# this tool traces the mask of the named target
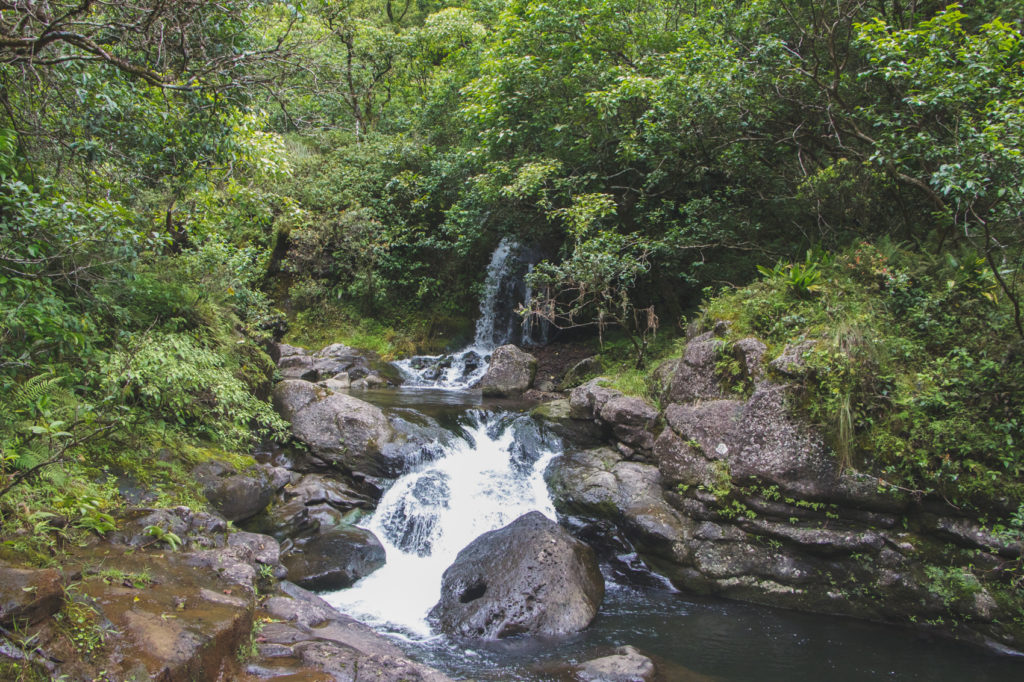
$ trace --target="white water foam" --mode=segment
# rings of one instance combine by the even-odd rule
[[[384,546],[388,557],[385,566],[347,589],[323,595],[329,603],[359,620],[388,631],[418,639],[432,635],[427,620],[428,611],[439,600],[442,575],[460,550],[481,534],[503,527],[525,513],[536,510],[555,520],[555,510],[542,475],[544,470],[561,447],[542,438],[533,440],[532,451],[524,453],[524,439],[517,437],[517,424],[506,415],[475,413],[465,436],[445,447],[442,456],[397,479],[383,496],[375,513],[363,525],[376,534]]]

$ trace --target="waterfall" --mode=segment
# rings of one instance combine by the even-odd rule
[[[488,267],[484,285],[484,290],[479,307],[479,315],[476,323],[474,343],[469,347],[479,351],[490,351],[509,340],[500,323],[504,321],[499,319],[499,304],[508,300],[509,289],[514,289],[514,283],[509,275],[510,256],[519,246],[515,243],[504,237],[493,253]]]
[[[456,438],[440,446],[441,455],[397,479],[385,493],[373,515],[362,524],[377,535],[387,551],[387,564],[350,588],[325,595],[328,602],[365,623],[420,639],[431,634],[426,619],[429,609],[439,600],[442,573],[454,560],[457,553],[479,535],[504,526],[525,513],[536,510],[554,519],[554,510],[542,473],[561,448],[560,440],[545,433],[530,416],[504,412],[469,411]]]
[[[476,323],[474,340],[470,345],[450,355],[416,356],[393,363],[403,375],[406,386],[459,390],[468,388],[477,382],[486,372],[490,354],[496,348],[504,343],[517,342],[527,345],[533,343],[532,325],[520,317],[516,310],[519,305],[529,300],[530,290],[523,277],[532,269],[531,255],[516,242],[506,237],[497,245],[488,265]],[[546,327],[541,327],[541,333],[546,342]]]

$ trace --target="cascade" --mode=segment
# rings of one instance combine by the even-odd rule
[[[474,410],[466,412],[457,436],[441,446],[436,459],[421,464],[396,480],[383,496],[374,514],[363,524],[379,538],[388,554],[386,565],[350,588],[325,595],[326,600],[350,615],[380,628],[420,639],[431,634],[425,615],[439,599],[442,573],[453,562],[458,552],[481,534],[502,527],[529,511],[540,511],[554,520],[555,513],[543,476],[544,469],[561,450],[560,440],[544,433],[530,416],[512,413]]]

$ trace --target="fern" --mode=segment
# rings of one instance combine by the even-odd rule
[[[78,401],[73,392],[60,385],[63,378],[47,373],[32,376],[12,391],[7,408],[8,413],[20,414],[34,410],[39,413],[76,407]]]

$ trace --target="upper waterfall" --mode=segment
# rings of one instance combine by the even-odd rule
[[[417,356],[394,362],[395,366],[401,371],[407,386],[452,389],[465,389],[475,384],[486,372],[490,354],[496,348],[507,343],[529,344],[546,342],[546,327],[523,319],[517,309],[530,300],[531,292],[524,279],[537,259],[535,253],[507,237],[502,239],[492,254],[487,269],[472,343],[461,350],[448,355]]]

